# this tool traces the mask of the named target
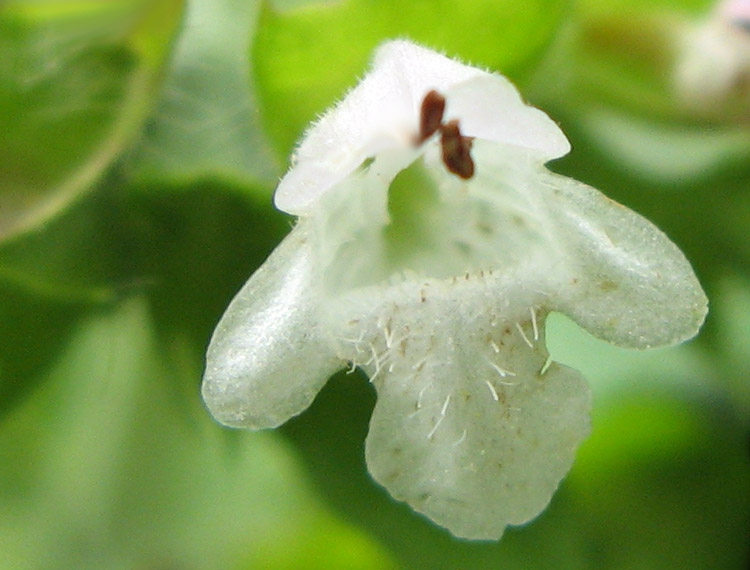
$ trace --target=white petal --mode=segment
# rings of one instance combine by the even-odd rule
[[[284,240],[235,297],[215,330],[207,354],[207,361],[202,390],[204,400],[216,419],[228,425],[256,429],[275,427],[307,408],[326,381],[344,363],[335,357],[318,325],[317,317],[318,303],[310,245],[304,228],[301,223]]]
[[[446,120],[459,119],[463,135],[522,147],[529,150],[542,162],[563,156],[570,151],[570,144],[556,123],[540,110],[523,103],[517,89],[505,78],[495,73],[472,78],[454,86],[446,91]]]
[[[466,315],[442,313],[433,333],[420,339],[411,335],[403,346],[396,342],[393,352],[382,355],[375,383],[379,395],[367,437],[366,456],[371,473],[394,497],[407,503],[459,537],[474,539],[498,539],[508,524],[522,524],[539,514],[572,464],[576,448],[589,432],[590,391],[579,373],[554,363],[545,365],[547,357],[541,321],[535,329],[530,321],[492,326],[492,311],[480,306],[481,311]],[[372,376],[375,372],[372,365],[366,368]]]
[[[596,336],[622,346],[641,348],[675,344],[695,336],[707,313],[707,299],[687,259],[670,239],[646,219],[588,186],[568,178],[549,174],[540,182],[547,188],[545,203],[549,209],[549,219],[561,247],[565,250],[571,277],[567,287],[558,293],[558,309],[567,314]]]
[[[369,158],[390,148],[409,148],[417,133],[422,100],[429,90],[436,89],[448,96],[447,118],[459,118],[466,134],[531,149],[543,161],[566,154],[569,149],[567,141],[555,124],[542,112],[524,104],[517,91],[505,78],[452,60],[438,53],[406,41],[392,41],[378,48],[372,69],[354,89],[307,131],[295,154],[291,169],[281,181],[275,195],[275,204],[281,210],[298,215],[307,215],[325,192],[349,175]]]
[[[384,44],[376,53],[372,71],[333,108],[307,131],[295,154],[291,170],[280,183],[275,195],[275,204],[281,210],[298,215],[307,213],[325,191],[355,170],[363,161],[381,151],[394,146],[409,146],[416,132],[421,101],[428,89],[439,88],[484,72],[460,64],[431,51],[405,41],[395,41]]]

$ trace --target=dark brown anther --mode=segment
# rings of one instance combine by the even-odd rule
[[[464,179],[470,179],[474,173],[474,163],[470,153],[472,146],[473,138],[462,136],[460,130],[458,120],[452,120],[442,126],[441,133],[442,159],[447,169],[452,173]]]
[[[417,144],[421,144],[439,130],[443,119],[443,115],[445,107],[445,98],[435,90],[431,90],[425,96],[421,106],[419,132],[419,136],[417,140]]]

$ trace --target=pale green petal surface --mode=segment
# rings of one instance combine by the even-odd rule
[[[307,408],[328,377],[341,367],[324,343],[316,319],[315,288],[312,282],[313,271],[306,234],[299,226],[274,252],[237,295],[217,326],[209,347],[202,391],[204,400],[214,416],[227,425],[257,429],[275,427]]]

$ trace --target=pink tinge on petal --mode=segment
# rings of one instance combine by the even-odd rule
[[[745,26],[750,25],[750,0],[724,0],[718,4],[718,13],[721,18],[731,24],[741,24]]]

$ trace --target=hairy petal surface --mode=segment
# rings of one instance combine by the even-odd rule
[[[425,283],[415,303],[386,303],[373,327],[378,333],[366,336],[372,357],[362,364],[377,389],[378,396],[366,444],[366,458],[371,475],[396,498],[404,501],[457,536],[472,539],[498,539],[508,524],[524,524],[544,508],[573,461],[576,448],[589,432],[590,393],[587,384],[577,372],[548,361],[543,329],[545,313],[536,314],[532,307],[514,304],[516,284],[508,282],[508,295],[487,303],[483,282],[494,278],[475,274],[454,283]]]
[[[342,366],[325,340],[317,319],[317,286],[308,236],[303,224],[299,224],[277,248],[237,295],[218,324],[209,345],[202,391],[204,400],[216,419],[227,425],[256,429],[276,427],[307,408],[330,376]]]
[[[472,199],[480,203],[482,212],[497,211],[491,233],[483,236],[482,241],[495,244],[494,260],[507,271],[516,266],[525,266],[521,274],[528,282],[537,273],[536,289],[546,292],[543,306],[565,313],[597,337],[621,346],[643,348],[672,345],[694,337],[705,319],[708,301],[688,261],[676,245],[650,221],[587,185],[552,173],[521,149],[476,141],[474,152],[477,163],[477,179],[469,186]]]
[[[549,221],[566,252],[572,276],[567,289],[559,292],[560,304],[555,308],[567,314],[594,335],[617,345],[638,348],[672,345],[694,337],[706,317],[708,301],[688,261],[676,245],[652,223],[633,211],[608,198],[598,191],[572,179],[547,173],[539,182],[546,187],[545,203],[549,208]]]

